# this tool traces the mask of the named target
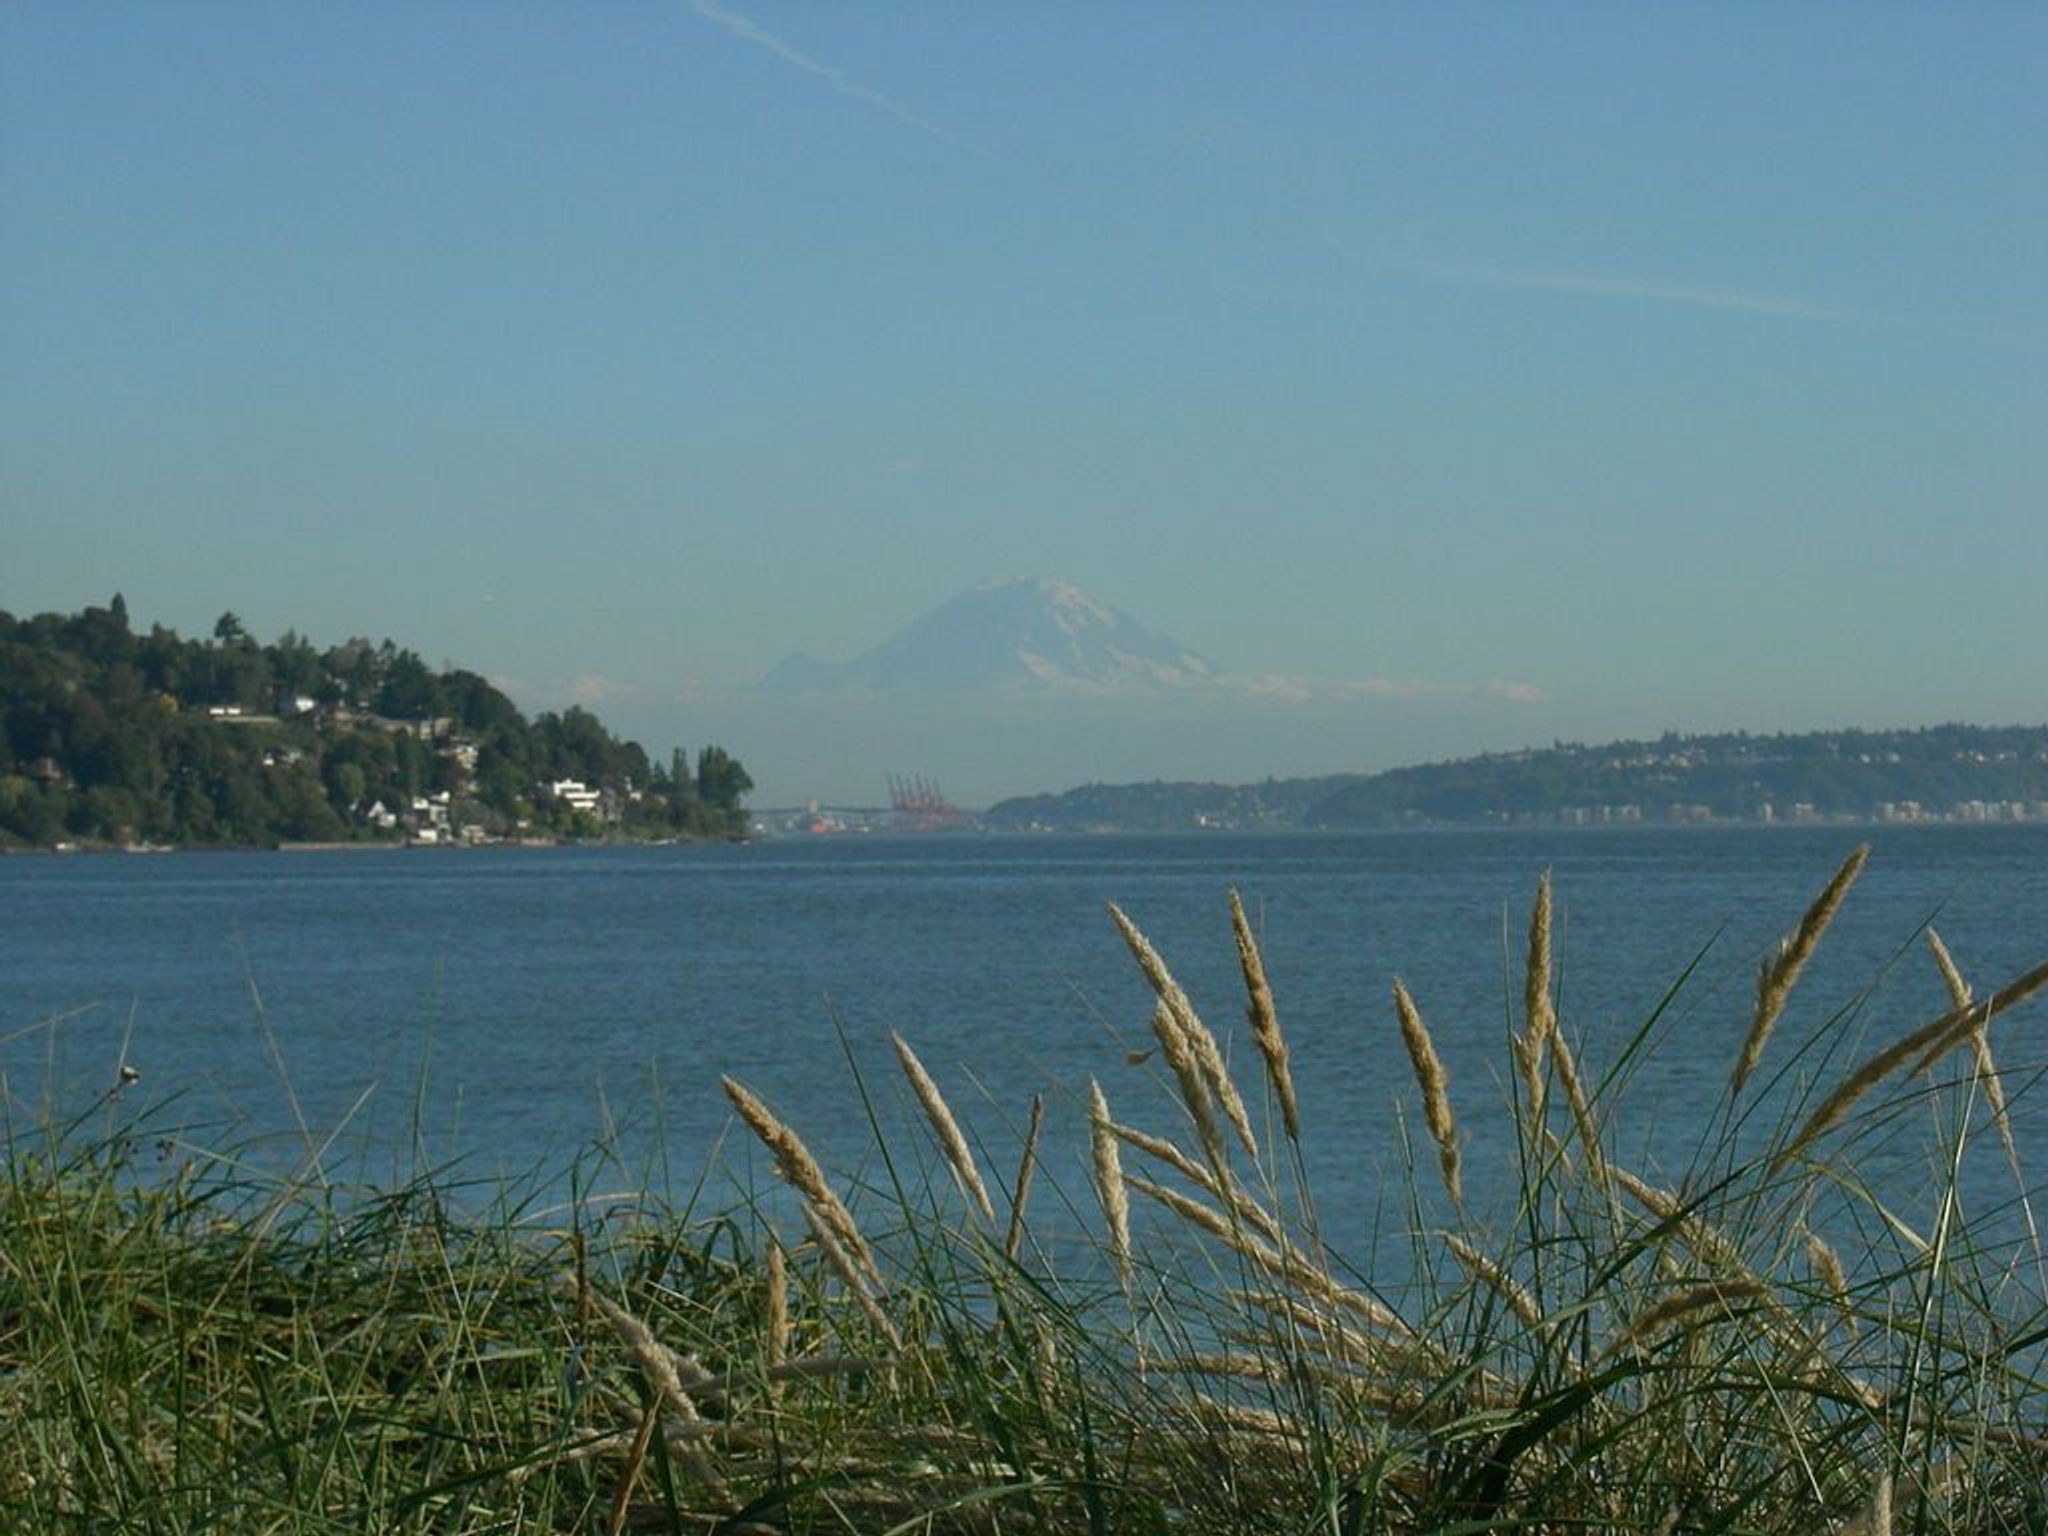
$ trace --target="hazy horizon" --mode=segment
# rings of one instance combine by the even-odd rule
[[[1908,729],[1964,721],[1962,716],[1839,715],[1821,719],[1753,713],[1684,720],[1667,717],[1656,703],[1591,716],[1506,679],[1468,685],[1219,672],[1213,685],[1194,689],[1020,692],[905,689],[877,694],[780,694],[754,685],[694,689],[678,708],[690,729],[675,731],[678,705],[601,688],[572,688],[563,697],[534,699],[519,679],[491,674],[469,657],[426,657],[434,665],[482,670],[530,710],[581,704],[658,756],[715,742],[736,751],[758,782],[749,802],[758,807],[887,805],[889,776],[915,774],[935,781],[955,803],[977,810],[1009,796],[1060,792],[1089,782],[1206,781],[1231,783],[1376,771],[1489,752],[1687,733]],[[137,630],[165,622],[190,637],[209,632],[212,620],[174,621],[129,606]],[[1966,724],[2048,724],[2046,712],[2031,718],[1970,717]],[[310,634],[323,647],[349,636]]]
[[[0,609],[73,610],[122,590],[136,618],[202,634],[227,609],[260,635],[385,638],[496,678],[529,710],[582,701],[654,749],[719,740],[750,765],[761,802],[881,800],[886,771],[931,773],[964,803],[1098,779],[1263,777],[1366,769],[1571,738],[2046,718],[2034,612],[2047,577],[2048,13],[2037,8],[1472,11],[1046,7],[999,13],[698,2],[568,9],[9,6],[0,16]],[[974,584],[1006,574],[1063,578],[1213,661],[1242,686],[1123,702],[800,705],[749,688],[793,651],[845,662]]]

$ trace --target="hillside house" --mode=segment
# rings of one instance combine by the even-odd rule
[[[602,792],[574,779],[564,779],[547,782],[542,788],[546,797],[577,812],[594,816],[601,815]]]

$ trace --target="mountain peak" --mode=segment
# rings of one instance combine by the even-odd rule
[[[1113,693],[1131,691],[1154,692],[1212,681],[1221,674],[1207,659],[1066,582],[1031,576],[988,581],[961,593],[911,621],[870,650],[845,663],[833,664],[793,655],[757,685],[777,692]]]

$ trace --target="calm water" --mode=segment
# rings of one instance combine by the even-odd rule
[[[759,1181],[765,1164],[726,1130],[720,1073],[748,1080],[842,1168],[874,1163],[846,1052],[868,1078],[885,1121],[906,1113],[886,1039],[902,1029],[988,1141],[1005,1147],[1034,1089],[1049,1095],[1058,1175],[1084,1136],[1079,1097],[1093,1073],[1126,1116],[1164,1129],[1171,1111],[1153,1066],[1126,1062],[1148,1038],[1149,996],[1102,911],[1114,899],[1149,932],[1214,1026],[1240,1034],[1241,1002],[1223,892],[1236,885],[1262,924],[1275,991],[1293,1049],[1322,1200],[1368,1216],[1414,1092],[1387,1000],[1391,978],[1404,976],[1439,1037],[1482,1191],[1499,1163],[1506,977],[1538,871],[1555,869],[1566,1024],[1596,1065],[1621,1047],[1691,961],[1707,953],[1636,1066],[1616,1138],[1632,1157],[1680,1165],[1707,1125],[1747,1019],[1755,963],[1861,834],[1835,829],[787,842],[713,847],[0,859],[0,1063],[17,1126],[48,1097],[85,1103],[111,1084],[124,1049],[168,1121],[214,1125],[213,1136],[289,1147],[293,1096],[314,1137],[375,1169],[453,1159],[480,1174],[559,1168],[609,1134],[627,1165],[687,1188],[702,1168]],[[1982,990],[2048,956],[2048,828],[1879,829],[1872,863],[1801,987],[1765,1067],[1779,1066],[1820,1030],[1844,1053],[1923,1021],[1944,1004],[1915,932],[1932,917]],[[2036,1004],[2004,1028],[2000,1051],[2018,1089],[2048,1057],[2048,1005]],[[2048,1156],[2048,1120],[2022,1095],[2022,1130],[2037,1166]],[[1918,1143],[1902,1131],[1879,1154],[1906,1169]]]

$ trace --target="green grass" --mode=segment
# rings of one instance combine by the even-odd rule
[[[641,1194],[540,1208],[536,1196],[429,1175],[380,1191],[276,1174],[169,1133],[113,1096],[73,1125],[10,1129],[0,1181],[0,1529],[43,1532],[943,1531],[1214,1532],[2048,1532],[2048,1313],[2039,1254],[2009,1210],[1965,1213],[1956,1173],[1971,1142],[1995,1136],[1969,1042],[1925,1077],[1891,1072],[1841,1122],[1802,1143],[1801,1123],[1854,1065],[1824,1011],[1794,1039],[1782,1033],[1687,1168],[1655,1178],[1620,1167],[1632,1075],[1672,1023],[1671,997],[1583,1086],[1585,1116],[1573,1113],[1557,1055],[1530,1047],[1524,1004],[1551,996],[1542,962],[1509,1011],[1511,1102],[1457,1101],[1456,1114],[1512,1116],[1517,1178],[1498,1222],[1471,1222],[1437,1184],[1438,1148],[1418,1140],[1398,1214],[1413,1279],[1384,1297],[1321,1240],[1301,1146],[1281,1129],[1275,1080],[1240,1072],[1261,1146],[1254,1157],[1219,1110],[1224,1082],[1195,1066],[1156,1125],[1182,1165],[1119,1141],[1121,1175],[1157,1182],[1177,1207],[1133,1187],[1128,1268],[1093,1190],[1060,1190],[1044,1173],[1015,1221],[1016,1170],[982,1165],[996,1220],[972,1208],[931,1136],[881,1132],[898,1101],[852,1073],[847,1093],[877,1131],[867,1178],[838,1187],[877,1258],[880,1283],[809,1235],[800,1195],[783,1191],[713,1217]],[[1921,1191],[1873,1190],[1858,1166],[1908,1125],[1931,1133],[1948,1170]],[[786,1334],[771,1327],[769,1233],[787,1247]],[[1200,1028],[1159,965],[1167,1040]]]

